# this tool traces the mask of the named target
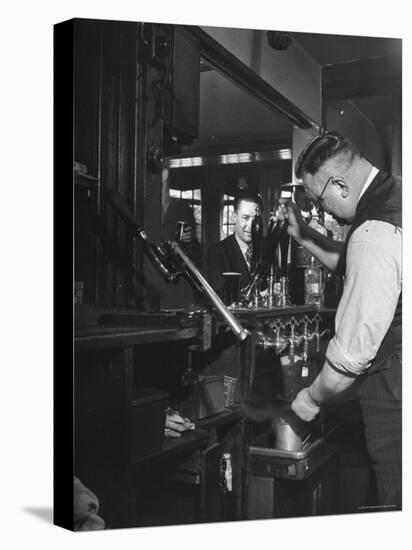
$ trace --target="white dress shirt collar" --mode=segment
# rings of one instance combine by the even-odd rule
[[[243,241],[240,239],[238,237],[235,232],[235,236],[237,243],[238,243],[241,250],[244,256],[245,256],[246,252],[248,248],[248,244]]]
[[[379,171],[376,167],[372,166],[371,172],[370,173],[362,189],[358,198],[358,202],[369,186]]]

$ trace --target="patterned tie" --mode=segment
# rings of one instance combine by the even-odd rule
[[[245,258],[248,265],[249,271],[251,267],[252,255],[252,245],[250,244],[246,250],[245,254]]]

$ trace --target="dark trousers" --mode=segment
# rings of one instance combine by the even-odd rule
[[[365,436],[368,452],[376,478],[379,502],[379,507],[383,510],[400,510],[402,503],[402,426],[401,363],[400,354],[395,353],[379,365],[379,372],[372,373],[365,378],[360,390],[360,402],[362,409],[364,421]]]

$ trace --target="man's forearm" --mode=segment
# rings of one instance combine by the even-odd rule
[[[291,408],[299,418],[307,422],[311,421],[316,417],[320,410],[322,404],[330,400],[338,401],[340,397],[346,397],[347,390],[353,387],[356,378],[347,376],[335,370],[326,362],[321,372],[311,386],[303,388],[297,395],[291,404]]]
[[[304,233],[299,239],[296,239],[301,245],[318,259],[325,267],[331,271],[335,271],[337,268],[340,256],[343,249],[343,243],[341,242],[335,241],[323,235],[314,229],[306,225]]]
[[[335,370],[327,363],[325,363],[322,370],[309,388],[308,387],[309,394],[315,403],[319,405],[323,403],[334,399],[339,395],[347,391],[355,382],[358,378],[345,375]]]

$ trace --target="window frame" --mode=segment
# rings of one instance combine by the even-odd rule
[[[230,216],[229,208],[227,212],[226,219],[224,219],[225,215],[225,207],[233,206],[235,201],[235,196],[224,193],[221,198],[220,219],[220,228],[219,226],[221,240],[231,235],[234,231],[235,224],[233,220],[234,210]]]

